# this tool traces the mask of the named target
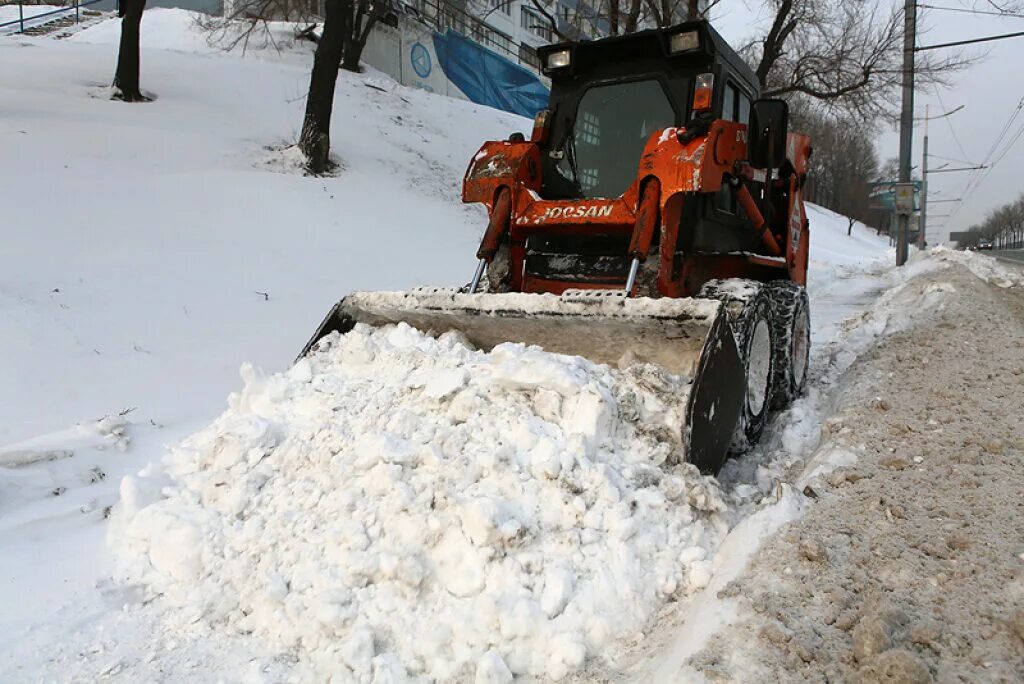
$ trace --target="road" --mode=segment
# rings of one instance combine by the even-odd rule
[[[991,256],[1001,260],[1016,263],[1024,263],[1024,249],[1016,249],[1012,250],[1001,250],[992,252]]]

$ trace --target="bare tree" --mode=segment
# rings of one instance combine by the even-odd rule
[[[703,8],[701,0],[600,0],[595,4],[579,1],[575,10],[568,16],[557,16],[540,0],[530,0],[532,8],[542,16],[553,34],[561,40],[575,40],[588,36],[629,34],[645,28],[670,26],[686,19],[705,18],[710,10],[723,0],[710,0]]]
[[[741,50],[752,62],[764,96],[771,97],[807,96],[820,102],[827,110],[843,113],[864,121],[894,120],[897,114],[895,103],[902,72],[903,10],[901,2],[888,9],[869,0],[768,0],[774,12],[764,34],[750,40]],[[957,54],[941,57],[917,55],[916,71],[917,84],[944,83],[954,73],[972,63],[972,58]]]
[[[868,184],[879,177],[879,163],[870,134],[866,135],[862,124],[849,118],[837,118],[820,111],[809,98],[795,98],[791,105],[791,119],[793,128],[811,136],[815,153],[810,157],[805,195],[810,200],[851,218],[848,233],[852,232],[852,221],[857,220],[867,223],[871,216]]]
[[[146,0],[120,0],[119,15],[122,19],[118,58],[113,84],[114,90],[113,98],[129,102],[146,102],[151,99],[142,94],[140,87],[140,27],[142,15],[145,9]]]
[[[324,0],[322,11],[318,0],[235,0],[226,4],[224,17],[202,17],[197,20],[201,28],[207,31],[211,43],[230,51],[241,45],[244,52],[255,39],[260,46],[275,43],[269,21],[297,23],[296,36],[317,42],[321,39],[316,30],[321,20],[326,24],[328,0]],[[341,68],[355,72],[360,71],[359,64],[366,43],[375,24],[389,13],[390,7],[387,1],[359,0],[347,0],[341,5],[340,12],[343,16],[341,32],[342,55]]]
[[[323,31],[319,39],[314,57],[303,125],[298,145],[305,156],[310,173],[321,174],[330,169],[330,126],[335,88],[344,48],[344,37],[347,32],[345,24],[351,15],[344,6],[352,0],[324,0],[325,14]]]
[[[710,0],[702,7],[702,0],[646,0],[650,11],[652,20],[655,25],[661,27],[669,26],[683,19],[692,20],[708,18],[712,9],[724,0]]]
[[[241,47],[243,54],[251,45],[260,48],[270,46],[279,47],[272,31],[271,22],[294,22],[298,25],[313,26],[321,20],[315,0],[227,0],[224,4],[224,13],[220,16],[200,14],[196,19],[197,26],[207,34],[207,39],[211,46],[216,46],[228,52]]]
[[[388,3],[381,0],[349,0],[342,5],[348,16],[344,22],[343,43],[343,55],[341,68],[354,72],[360,72],[359,62],[369,36],[376,23],[388,13]]]
[[[997,248],[1024,248],[1024,193],[1014,201],[990,211],[982,223],[971,227],[969,230],[978,234],[978,237],[985,237],[991,239]],[[977,244],[977,237],[972,243]]]

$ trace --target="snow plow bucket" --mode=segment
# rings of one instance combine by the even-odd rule
[[[582,356],[594,362],[620,367],[636,363],[650,363],[691,379],[683,439],[687,460],[709,474],[717,471],[725,459],[742,407],[745,388],[743,367],[723,305],[716,300],[688,298],[628,298],[614,291],[570,290],[560,296],[549,294],[468,294],[449,288],[421,288],[405,292],[356,292],[336,303],[299,356],[305,356],[321,338],[335,331],[345,335],[357,322],[378,326],[402,322],[425,332],[459,331],[476,347],[487,351],[506,341],[538,346],[549,352]]]

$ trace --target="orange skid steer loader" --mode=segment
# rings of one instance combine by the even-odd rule
[[[463,201],[485,204],[490,218],[477,254],[478,264],[469,287],[350,294],[332,309],[302,353],[330,332],[346,333],[358,322],[380,325],[403,322],[426,331],[458,330],[482,349],[512,340],[609,364],[652,363],[690,378],[683,439],[687,459],[706,472],[717,472],[728,454],[757,441],[770,409],[783,407],[804,389],[811,329],[805,288],[809,234],[801,193],[811,150],[808,137],[788,132],[786,102],[760,98],[756,76],[708,23],[699,21],[622,36],[547,46],[538,52],[552,84],[549,106],[537,115],[530,138],[516,132],[508,140],[486,142],[470,163],[463,182]]]

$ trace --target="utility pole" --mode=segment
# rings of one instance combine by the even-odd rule
[[[914,77],[916,30],[916,0],[905,0],[903,69],[902,74],[902,102],[900,126],[899,183],[904,186],[911,182],[911,165],[913,122]],[[906,263],[908,256],[908,226],[913,207],[913,191],[910,190],[910,211],[903,210],[899,212],[896,246],[896,265],[901,266]]]
[[[926,245],[926,229],[928,181],[928,107],[926,103],[925,107],[924,132],[922,152],[923,156],[922,161],[922,177],[921,204],[919,213],[918,250],[924,250]]]
[[[933,117],[928,116],[928,105],[925,106],[923,147],[922,170],[922,180],[921,203],[919,218],[918,248],[923,250],[926,245],[926,237],[928,194],[928,123],[932,118],[937,119],[944,118],[964,109],[965,105],[961,105],[943,114]]]

